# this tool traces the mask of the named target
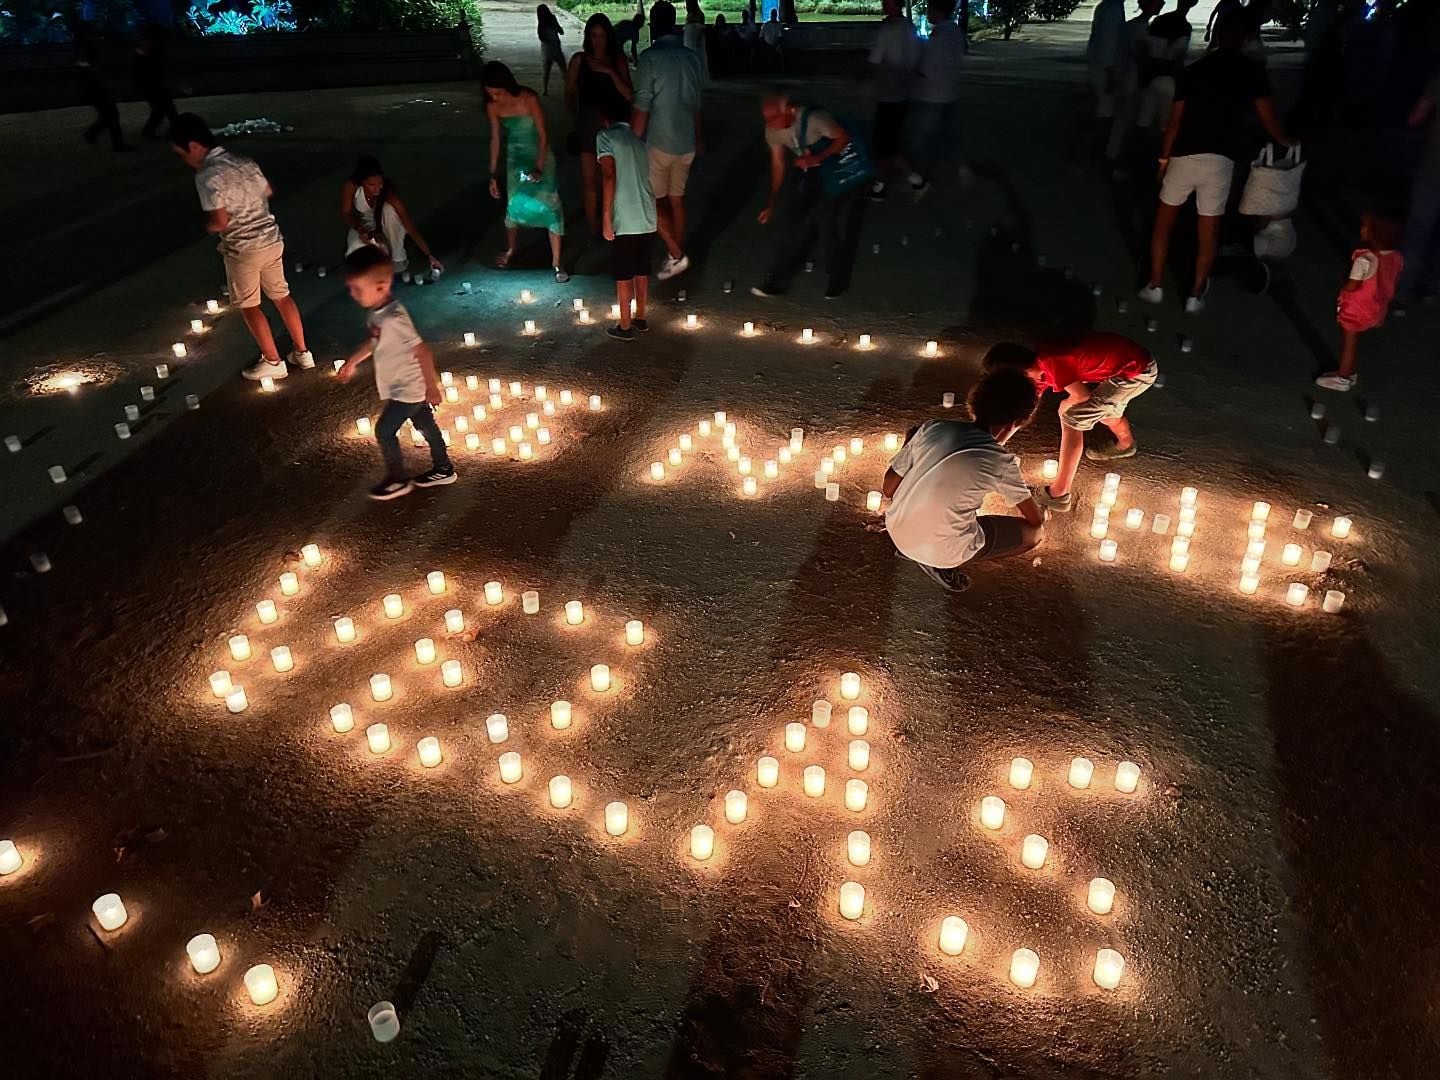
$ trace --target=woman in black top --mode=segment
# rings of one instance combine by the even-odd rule
[[[565,65],[564,54],[560,39],[565,32],[559,21],[547,4],[542,3],[536,8],[537,20],[537,35],[542,47],[543,80],[542,93],[548,95],[552,67],[564,69]]]
[[[601,119],[605,103],[613,102],[622,108],[633,99],[633,87],[629,67],[608,17],[601,12],[589,17],[585,27],[583,50],[572,57],[568,68],[566,87],[567,103],[576,114],[576,136],[581,164],[584,209],[592,234],[599,231],[598,207],[600,182],[596,154],[596,135],[603,125]]]

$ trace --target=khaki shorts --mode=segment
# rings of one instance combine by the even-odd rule
[[[682,197],[685,193],[689,173],[695,157],[695,153],[679,154],[669,154],[652,148],[648,149],[649,175],[655,199],[670,197]]]
[[[1131,400],[1151,387],[1157,379],[1158,366],[1152,361],[1146,370],[1133,377],[1115,377],[1095,384],[1091,391],[1090,397],[1063,412],[1060,417],[1061,423],[1075,430],[1088,431],[1104,420],[1113,420],[1122,417]]]
[[[260,306],[262,293],[273,301],[287,297],[290,293],[283,266],[284,244],[280,242],[258,249],[223,255],[230,295],[229,302],[239,308]]]
[[[1168,166],[1161,184],[1160,201],[1172,207],[1183,206],[1193,192],[1196,198],[1197,214],[1206,217],[1223,217],[1228,202],[1235,163],[1229,158],[1219,154],[1196,154],[1172,158]]]

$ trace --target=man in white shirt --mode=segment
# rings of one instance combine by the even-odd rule
[[[911,91],[913,126],[910,185],[917,200],[930,190],[936,168],[951,154],[961,159],[959,169],[962,182],[968,182],[971,173],[960,150],[961,134],[959,100],[962,66],[966,50],[965,36],[954,20],[956,0],[930,0],[926,11],[931,24],[930,36],[922,46],[918,69]]]
[[[872,150],[879,174],[871,187],[870,196],[874,201],[883,201],[888,177],[909,171],[902,154],[901,143],[909,101],[910,87],[920,58],[921,44],[913,24],[903,12],[900,0],[883,0],[884,15],[868,58],[875,80],[876,102],[872,140]]]
[[[1115,105],[1114,118],[1107,143],[1106,154],[1108,164],[1113,168],[1119,160],[1139,114],[1142,71],[1148,70],[1150,63],[1150,45],[1149,28],[1151,21],[1164,6],[1165,0],[1139,0],[1139,13],[1125,24],[1122,34],[1123,56]]]
[[[968,401],[975,421],[930,420],[915,429],[884,475],[882,493],[891,500],[886,516],[886,528],[899,553],[949,591],[960,592],[969,587],[969,577],[959,569],[966,563],[1028,552],[1042,540],[1045,516],[1020,473],[1018,458],[1004,449],[1004,444],[1031,420],[1038,400],[1036,386],[1022,371],[999,368],[986,374],[971,390]],[[984,498],[993,492],[1022,516],[979,514]]]

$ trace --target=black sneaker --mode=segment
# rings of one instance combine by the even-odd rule
[[[412,483],[408,480],[402,480],[386,479],[370,489],[369,494],[370,498],[377,501],[387,501],[401,497],[409,493],[412,489]]]
[[[827,286],[824,295],[824,299],[829,300],[834,300],[839,298],[846,292],[846,286],[833,283]]]
[[[641,333],[646,333],[651,329],[647,319],[632,318],[632,328]]]
[[[777,285],[770,282],[766,282],[762,284],[750,288],[751,295],[761,298],[774,298],[783,295],[784,290]]]
[[[609,337],[623,341],[632,341],[637,334],[633,328],[622,327],[617,324],[608,328],[606,332]]]
[[[412,482],[414,486],[424,488],[447,485],[456,482],[457,474],[453,465],[448,465],[442,468],[434,468],[413,478]]]

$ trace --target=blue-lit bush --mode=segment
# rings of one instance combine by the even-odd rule
[[[295,31],[298,27],[290,0],[197,0],[189,8],[186,15],[187,22],[202,35],[242,35],[265,31]],[[239,3],[238,9],[230,5]]]

